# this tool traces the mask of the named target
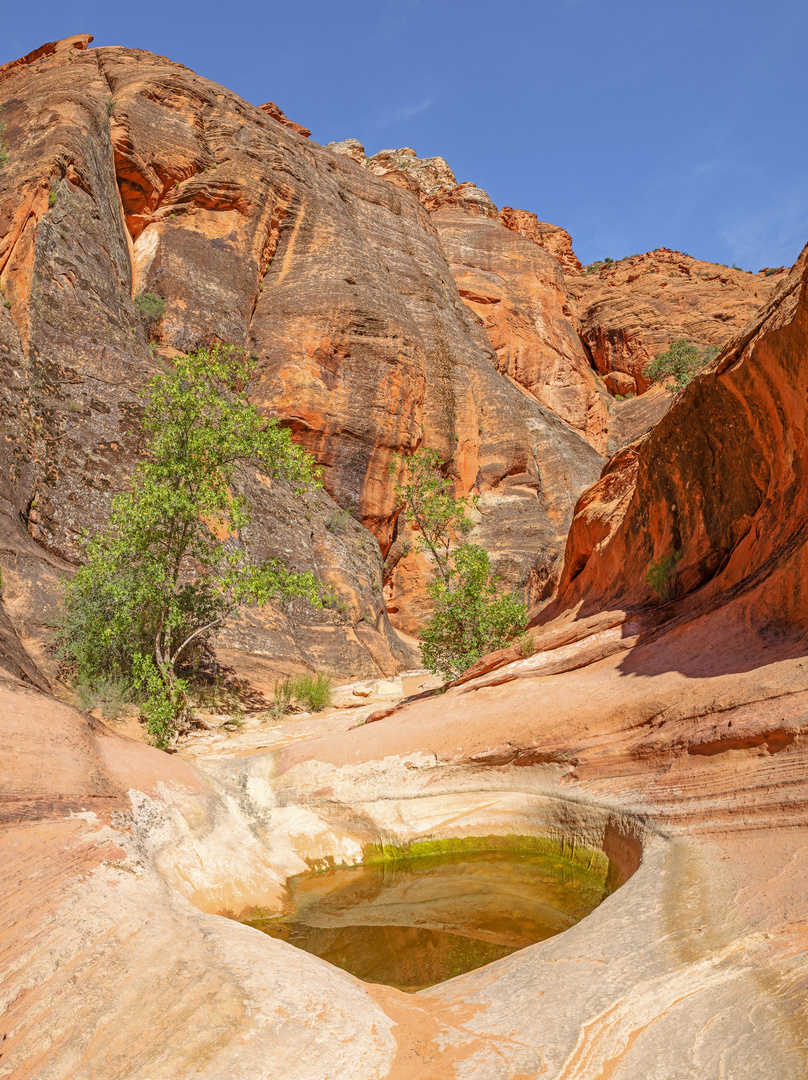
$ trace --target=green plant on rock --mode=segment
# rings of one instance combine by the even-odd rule
[[[421,449],[403,460],[406,466],[404,478],[396,484],[396,494],[406,518],[419,529],[418,548],[431,554],[435,576],[427,587],[434,604],[434,613],[421,631],[421,655],[426,668],[448,679],[456,678],[486,653],[501,647],[519,635],[526,621],[526,607],[517,596],[501,589],[492,577],[489,556],[481,546],[465,543],[455,544],[455,536],[466,532],[470,522],[468,511],[474,500],[454,497],[451,483],[442,473],[440,456],[431,449]]]
[[[678,565],[682,556],[682,552],[679,548],[668,554],[661,556],[657,559],[652,559],[644,579],[658,599],[664,603],[672,600],[675,594],[676,574]]]
[[[533,634],[528,631],[521,635],[518,641],[519,647],[523,657],[527,658],[533,655],[536,651],[537,646]]]
[[[5,139],[5,134],[7,130],[6,124],[0,119],[0,168],[4,167],[10,159],[8,149],[8,145]]]
[[[332,681],[331,677],[322,673],[303,673],[292,678],[290,683],[292,696],[309,712],[316,712],[324,710],[330,705],[332,698]]]
[[[80,680],[92,684],[100,677],[123,680],[146,697],[144,711],[154,742],[164,747],[187,722],[187,681],[183,676],[195,652],[208,646],[226,618],[241,604],[263,604],[274,597],[302,596],[319,607],[323,588],[313,575],[294,572],[278,559],[252,561],[243,538],[251,523],[251,505],[239,488],[246,469],[254,469],[292,484],[298,493],[319,482],[313,458],[292,443],[288,432],[260,413],[245,395],[255,366],[240,350],[219,345],[178,359],[171,370],[152,379],[147,388],[144,427],[149,436],[146,454],[134,473],[131,490],[115,497],[107,526],[85,543],[85,562],[67,586],[58,634],[60,656]]]
[[[276,682],[273,688],[273,699],[270,708],[270,715],[275,720],[279,720],[286,716],[294,699],[291,678],[288,676],[283,679]]]
[[[467,513],[477,500],[454,497],[452,483],[441,472],[441,458],[437,452],[428,448],[421,448],[411,455],[392,458],[390,472],[395,473],[401,465],[405,465],[403,478],[395,483],[396,499],[403,505],[405,518],[419,530],[418,548],[430,552],[436,570],[448,585],[451,552],[455,531],[466,531],[471,523]]]
[[[448,583],[439,578],[430,583],[428,590],[435,604],[434,613],[423,629],[421,635],[421,650],[423,662],[428,669],[450,679],[455,679],[485,654],[502,647],[520,634],[526,621],[526,607],[514,594],[503,592],[491,577],[490,559],[484,549],[476,545],[461,544],[452,552]]]
[[[719,354],[720,348],[716,346],[708,346],[702,349],[685,340],[677,340],[672,343],[668,351],[658,354],[655,360],[646,365],[642,374],[651,382],[662,381],[676,392],[685,386],[712,360]]]
[[[354,519],[354,515],[349,510],[336,506],[328,513],[325,522],[325,526],[328,531],[336,535],[340,535],[349,529]]]
[[[141,293],[134,298],[134,303],[148,334],[156,331],[165,313],[166,301],[163,297],[152,293]]]

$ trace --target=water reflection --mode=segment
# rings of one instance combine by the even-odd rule
[[[610,891],[600,875],[550,854],[500,851],[458,852],[303,874],[289,880],[295,910],[282,918],[252,921],[248,924],[324,959],[364,980],[414,991],[474,969],[569,928],[596,907]]]

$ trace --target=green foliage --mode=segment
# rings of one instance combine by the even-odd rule
[[[778,273],[781,268],[767,268],[764,272],[764,276],[768,277]]]
[[[166,749],[172,741],[176,732],[178,719],[183,715],[186,705],[187,680],[176,677],[169,681],[151,658],[136,654],[133,658],[133,684],[138,687],[145,698],[141,711],[146,720],[147,729],[155,746],[161,749]]]
[[[526,632],[521,635],[518,642],[521,653],[526,658],[534,654],[536,650],[536,643],[533,634],[529,632]]]
[[[107,99],[106,105],[107,115],[112,116],[116,110],[118,105],[118,101],[117,97],[112,96]]]
[[[101,676],[92,683],[85,680],[78,682],[74,687],[75,696],[79,707],[87,711],[100,707],[102,714],[105,718],[115,719],[121,715],[125,710],[132,697],[132,688],[121,680]]]
[[[294,696],[291,679],[288,676],[282,680],[276,681],[273,690],[273,700],[270,709],[270,714],[274,720],[279,720],[286,716],[291,706]]]
[[[394,473],[402,463],[406,465],[405,478],[395,483],[396,499],[403,504],[405,517],[419,528],[418,548],[431,554],[437,571],[448,585],[449,579],[449,565],[453,535],[456,530],[467,531],[474,526],[468,517],[468,510],[477,501],[473,499],[459,499],[454,496],[451,482],[441,472],[441,457],[436,451],[423,447],[408,457],[393,457],[389,470]]]
[[[57,199],[57,191],[50,190],[48,198],[48,203],[49,207],[55,206]]]
[[[291,678],[291,694],[308,712],[315,712],[322,711],[330,705],[332,698],[332,681],[331,677],[322,673],[311,674],[304,673]]]
[[[134,302],[140,314],[143,323],[149,333],[156,330],[164,315],[166,307],[166,302],[164,298],[156,294],[148,293],[142,293],[134,298]]]
[[[465,543],[454,546],[455,533],[467,533],[472,523],[466,513],[476,500],[457,498],[453,495],[451,482],[440,472],[441,459],[435,451],[423,448],[404,460],[407,467],[404,480],[396,483],[396,496],[404,505],[405,517],[419,529],[418,547],[431,553],[436,575],[427,587],[434,604],[434,614],[421,632],[421,652],[425,667],[445,678],[455,678],[486,653],[503,646],[524,628],[526,607],[514,594],[503,593],[491,578],[490,560],[482,547]]]
[[[718,346],[708,346],[701,350],[696,346],[684,340],[677,340],[672,343],[669,350],[661,353],[645,367],[643,374],[650,382],[664,381],[669,387],[672,379],[672,390],[678,391],[688,384],[698,372],[719,354],[720,350]]]
[[[288,432],[252,406],[244,395],[255,366],[238,350],[219,345],[178,359],[173,369],[154,378],[148,385],[143,427],[150,436],[146,456],[135,471],[131,490],[115,497],[108,526],[85,543],[85,562],[68,585],[58,634],[61,660],[71,665],[78,680],[92,683],[101,676],[121,680],[146,692],[149,729],[158,743],[164,743],[185,720],[185,682],[179,675],[195,651],[207,646],[229,614],[241,604],[264,604],[275,596],[302,596],[320,607],[322,587],[312,574],[293,573],[277,558],[255,564],[248,556],[243,536],[251,521],[251,506],[238,489],[244,469],[249,466],[292,483],[299,494],[319,480],[313,458],[292,443]]]
[[[4,167],[9,161],[8,145],[4,137],[7,130],[6,124],[0,119],[0,168]]]
[[[515,595],[501,591],[491,577],[490,559],[484,549],[476,545],[461,544],[452,552],[448,583],[438,577],[429,584],[428,590],[435,603],[435,612],[421,633],[421,651],[424,664],[430,670],[450,679],[458,677],[482,656],[505,645],[519,635],[526,621],[526,607]]]
[[[657,559],[652,559],[644,579],[658,599],[664,603],[673,599],[675,592],[675,583],[677,566],[682,556],[682,552],[679,548],[670,553]]]
[[[325,526],[328,531],[336,535],[342,534],[349,528],[353,518],[353,513],[336,505],[329,513],[326,518]]]

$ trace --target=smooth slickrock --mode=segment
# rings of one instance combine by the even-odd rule
[[[783,279],[785,271],[752,273],[699,260],[679,252],[659,249],[645,254],[632,256],[611,264],[596,264],[578,273],[565,267],[567,286],[578,303],[582,338],[590,351],[595,366],[600,373],[622,372],[635,379],[639,392],[648,388],[642,369],[675,340],[685,339],[701,346],[722,345],[760,309]]]

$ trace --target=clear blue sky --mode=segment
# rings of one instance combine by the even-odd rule
[[[136,5],[94,0],[40,0],[32,5],[9,3],[3,13],[0,62],[20,56],[46,41],[82,32],[94,33],[96,45],[119,44],[165,54],[257,103],[273,99],[294,119],[310,127],[318,143],[356,136],[371,154],[386,147],[413,146],[420,156],[443,155],[461,180],[474,180],[498,204],[525,208],[569,230],[583,262],[666,246],[749,269],[792,263],[808,238],[808,77],[808,2],[802,0],[542,0],[490,3],[473,0],[306,0],[178,3],[141,0]]]

